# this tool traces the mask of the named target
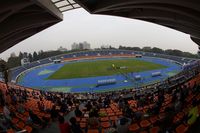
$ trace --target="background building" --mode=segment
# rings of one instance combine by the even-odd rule
[[[101,49],[109,49],[110,45],[101,45]]]
[[[57,50],[63,52],[67,51],[67,49],[62,47],[61,45]]]
[[[90,46],[91,45],[87,42],[85,41],[83,42],[82,42],[78,44],[79,43],[74,43],[71,45],[71,49],[74,50],[82,50],[91,49]]]
[[[71,46],[71,49],[74,50],[79,49],[79,44],[75,43],[74,42]]]
[[[30,62],[28,58],[25,58],[21,59],[21,65],[23,66],[27,64],[30,64]]]
[[[13,51],[10,55],[10,57],[17,57],[15,53]]]

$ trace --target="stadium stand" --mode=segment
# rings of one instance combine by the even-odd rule
[[[0,86],[1,90],[0,97],[0,105],[1,118],[4,122],[0,124],[0,128],[1,132],[14,132],[18,131],[23,132],[36,132],[46,128],[56,121],[59,116],[68,116],[70,112],[76,111],[74,116],[70,118],[70,127],[73,132],[80,130],[79,132],[85,132],[89,133],[98,132],[114,132],[116,131],[120,133],[131,132],[148,132],[152,133],[169,131],[170,132],[183,133],[189,131],[193,124],[198,120],[200,93],[200,65],[199,62],[188,69],[174,76],[163,82],[141,88],[135,88],[128,90],[100,93],[77,93],[73,94],[71,93],[49,92],[27,88],[13,84],[7,85],[1,81]]]

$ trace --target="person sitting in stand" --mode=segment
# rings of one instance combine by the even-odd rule
[[[87,109],[87,111],[90,111],[92,109],[92,105],[90,101],[89,100],[85,106]]]
[[[59,122],[59,125],[60,133],[71,133],[71,129],[69,123],[67,122],[65,122],[65,120],[63,116],[59,116],[58,118]]]
[[[198,111],[199,113],[198,109],[197,102],[195,99],[192,103],[192,107],[189,111],[188,115],[188,119],[187,123],[190,125],[191,125],[196,122],[196,121],[199,116],[199,115]]]
[[[18,106],[17,104],[17,109],[19,113],[24,113],[25,111],[24,107],[22,103],[23,102],[19,102]]]
[[[56,120],[56,119],[58,116],[58,111],[56,110],[56,106],[54,105],[50,111],[51,116],[52,120]]]
[[[71,117],[73,118],[70,118],[71,127],[72,133],[83,133],[83,131],[82,131],[80,126],[77,122],[75,117]]]
[[[131,124],[131,119],[129,118],[127,118],[123,116],[123,117],[118,119],[116,122],[116,128],[118,133],[128,133],[130,124]]]
[[[7,103],[3,103],[3,114],[5,117],[5,119],[9,126],[11,123],[11,113],[8,107],[8,104]]]
[[[32,122],[37,125],[44,127],[46,126],[45,122],[44,122],[35,114],[30,110],[29,111],[29,118],[31,121]]]
[[[99,119],[98,118],[94,112],[92,110],[89,114],[88,124],[88,128],[98,128],[100,125]]]
[[[74,112],[76,116],[77,117],[81,117],[82,116],[82,112],[80,111],[79,106],[76,106],[76,108]]]

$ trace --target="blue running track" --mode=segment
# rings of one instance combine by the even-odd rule
[[[19,78],[18,84],[23,86],[40,89],[50,91],[72,92],[99,92],[111,90],[117,90],[121,89],[137,87],[142,85],[146,85],[152,83],[165,79],[176,74],[181,71],[181,65],[180,65],[176,63],[165,59],[147,57],[144,57],[140,58],[132,58],[135,60],[142,60],[159,64],[161,64],[168,67],[167,68],[158,70],[147,71],[135,73],[129,73],[128,76],[134,78],[135,75],[141,75],[142,79],[143,80],[137,81],[129,80],[123,75],[117,74],[119,75],[105,76],[94,77],[84,78],[69,79],[57,80],[46,80],[49,76],[60,68],[65,64],[69,63],[73,63],[71,62],[66,62],[58,64],[51,64],[46,66],[38,67],[29,71],[27,71],[24,75]],[[113,78],[117,80],[117,82],[118,83],[109,85],[96,87],[97,81],[99,80],[110,79]],[[153,77],[151,76],[152,72],[158,72],[158,71],[162,73],[162,75],[157,77]],[[95,61],[93,60],[79,60],[79,62],[84,61]],[[109,58],[103,59],[95,59],[98,60],[109,60]],[[120,58],[116,58],[114,59],[118,59]]]

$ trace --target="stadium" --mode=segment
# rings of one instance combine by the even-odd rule
[[[181,62],[176,61],[168,59],[152,57],[149,56],[137,57],[140,53],[131,51],[109,50],[105,51],[89,51],[73,53],[68,54],[37,61],[41,63],[36,64],[33,63],[13,69],[12,72],[18,76],[13,76],[13,81],[16,81],[19,85],[37,89],[45,90],[50,91],[73,92],[96,92],[116,90],[123,89],[129,89],[134,87],[138,88],[150,84],[154,84],[161,81],[165,80],[169,77],[173,76],[180,72],[182,68]],[[55,63],[54,59],[60,60],[60,63]],[[188,61],[193,61],[192,59],[188,59]],[[109,80],[113,80],[110,84]],[[121,68],[116,69],[117,66]],[[20,72],[19,76],[16,74]],[[185,62],[187,59],[185,59],[184,64]]]
[[[2,79],[0,82],[0,132],[5,133],[113,133],[200,133],[199,125],[200,121],[199,117],[200,109],[200,62],[199,58],[189,58],[164,54],[132,50],[110,49],[102,49],[100,50],[92,50],[74,51],[30,62],[25,58],[20,61],[22,65],[14,68],[8,69],[5,61],[1,60],[0,64]],[[22,0],[9,1],[3,0],[0,5],[0,25],[1,29],[0,38],[0,51],[2,52],[6,50],[27,38],[63,20],[63,12],[79,8],[83,8],[91,14],[98,14],[118,16],[137,19],[158,24],[189,34],[192,41],[200,45],[199,20],[200,4],[196,1],[189,1],[185,0],[181,1],[175,0],[164,1],[158,0],[126,0],[128,1],[118,0],[114,1],[96,0],[31,0],[26,1]]]

